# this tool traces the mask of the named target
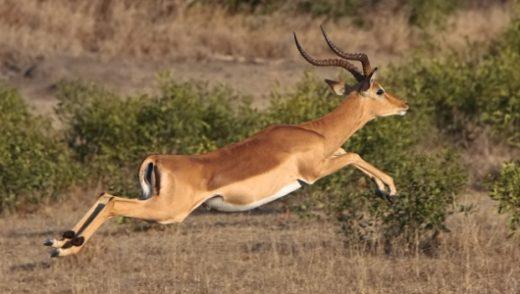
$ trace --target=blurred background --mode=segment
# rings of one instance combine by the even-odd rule
[[[141,92],[154,89],[154,76],[158,71],[171,70],[178,79],[203,79],[212,82],[225,82],[246,93],[259,97],[269,93],[277,81],[282,86],[292,85],[302,77],[303,69],[309,68],[300,58],[293,44],[292,31],[297,32],[308,51],[318,56],[330,54],[324,43],[318,27],[323,24],[333,39],[346,50],[366,52],[379,66],[408,57],[419,49],[436,52],[440,49],[462,50],[469,42],[489,41],[495,39],[511,19],[510,1],[447,0],[424,1],[404,0],[378,1],[332,0],[309,1],[305,0],[287,1],[270,0],[190,1],[67,1],[6,1],[1,4],[0,59],[0,76],[19,88],[21,92],[41,109],[52,110],[53,84],[65,78],[92,81],[124,93]]]
[[[420,293],[520,293],[520,161],[520,9],[517,1],[450,0],[315,0],[135,1],[125,0],[0,0],[0,251],[0,292],[32,292],[35,288],[50,292],[153,292]],[[296,32],[304,48],[315,57],[332,57],[319,29],[320,24],[343,51],[367,53],[373,66],[380,67],[379,79],[385,89],[409,102],[411,109],[406,116],[379,119],[368,124],[343,146],[394,177],[400,198],[392,204],[374,194],[375,184],[350,167],[276,202],[247,213],[223,214],[201,208],[180,225],[161,226],[122,218],[107,223],[78,256],[51,262],[39,242],[72,226],[93,203],[99,190],[135,198],[139,192],[136,170],[144,156],[153,153],[192,154],[206,152],[244,138],[272,124],[295,124],[319,117],[336,107],[342,99],[331,94],[323,78],[354,80],[336,68],[313,68],[298,55],[291,32]]]

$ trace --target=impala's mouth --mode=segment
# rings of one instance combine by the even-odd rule
[[[402,110],[398,112],[399,115],[404,116],[406,114],[407,110]]]

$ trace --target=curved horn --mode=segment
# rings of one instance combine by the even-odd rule
[[[301,46],[297,38],[296,33],[293,33],[295,42],[298,50],[304,59],[308,61],[311,64],[317,66],[334,66],[341,67],[347,70],[355,77],[358,82],[364,80],[364,75],[351,63],[346,60],[338,59],[316,59],[309,55]]]
[[[369,60],[367,55],[363,53],[348,53],[344,52],[340,49],[329,39],[327,34],[324,29],[320,24],[320,28],[325,39],[328,45],[333,52],[339,56],[346,59],[360,61],[362,64],[364,76],[368,76],[371,72],[372,71]]]

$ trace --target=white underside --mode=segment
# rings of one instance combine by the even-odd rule
[[[262,199],[255,202],[244,205],[238,205],[225,202],[223,197],[215,197],[210,199],[206,201],[206,204],[212,208],[220,211],[229,212],[247,211],[273,201],[286,195],[300,188],[301,187],[300,182],[296,181],[282,188],[278,192],[271,196]]]

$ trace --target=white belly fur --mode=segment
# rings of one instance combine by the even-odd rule
[[[239,205],[228,203],[224,201],[223,197],[215,197],[210,199],[206,201],[206,204],[212,208],[217,210],[227,212],[231,212],[246,211],[260,206],[275,200],[284,196],[300,188],[301,186],[299,182],[295,181],[281,189],[273,195],[252,203],[244,205]]]

